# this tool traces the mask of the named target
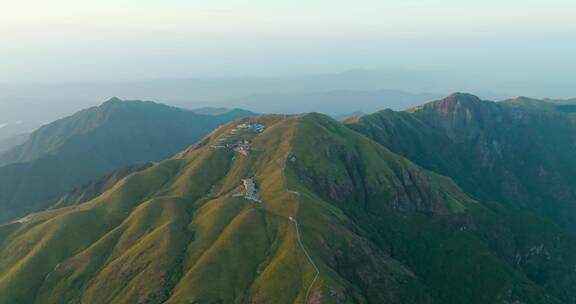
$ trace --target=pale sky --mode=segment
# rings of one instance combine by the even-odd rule
[[[442,70],[469,69],[484,79],[494,72],[511,77],[526,77],[527,73],[546,73],[560,78],[570,76],[576,67],[576,0],[268,0],[33,0],[0,0],[0,82],[112,81],[167,78],[237,75],[275,75],[317,72],[333,72],[356,68],[372,68],[401,67],[411,69]]]

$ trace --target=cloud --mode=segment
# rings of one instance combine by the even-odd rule
[[[4,123],[0,123],[0,129],[1,129],[7,126],[9,124]]]

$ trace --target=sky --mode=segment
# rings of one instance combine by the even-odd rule
[[[529,79],[536,73],[543,80],[559,80],[571,76],[576,67],[576,1],[570,0],[327,0],[194,0],[89,0],[22,0],[16,1],[0,0],[0,83],[46,82],[121,81],[153,79],[247,75],[282,75],[335,72],[358,68],[377,69],[393,67],[415,70],[468,71],[481,82],[497,75],[503,80],[517,77]]]

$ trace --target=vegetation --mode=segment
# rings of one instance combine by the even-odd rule
[[[175,157],[128,176],[89,202],[32,214],[20,221],[0,226],[0,303],[576,303],[576,239],[551,223],[503,205],[473,200],[449,179],[423,169],[330,118],[319,114],[300,116],[267,116],[245,119],[220,128]],[[252,145],[246,157],[229,149],[213,147],[238,124],[250,121],[266,125],[264,133],[248,132],[243,135]],[[254,176],[262,203],[232,196],[242,190],[241,179]],[[306,251],[320,271],[318,278],[314,266],[306,256]]]
[[[348,126],[427,169],[450,177],[464,190],[480,200],[501,202],[519,208],[525,208],[551,219],[564,227],[576,232],[576,159],[576,119],[570,105],[547,102],[523,97],[499,103],[481,100],[473,95],[455,94],[446,98],[403,112],[386,110],[346,122]]]
[[[248,111],[235,110],[217,115],[204,115],[151,102],[133,101],[122,101],[118,99],[112,99],[98,107],[90,108],[47,125],[34,132],[25,143],[0,155],[0,222],[5,222],[49,206],[60,196],[116,168],[130,164],[163,160],[184,149],[220,125],[237,118],[254,115]]]

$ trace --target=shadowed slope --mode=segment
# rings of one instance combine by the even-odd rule
[[[572,112],[560,105],[527,98],[520,98],[500,103],[484,101],[472,95],[459,93],[405,112],[383,111],[347,122],[349,127],[369,137],[395,152],[430,170],[449,176],[466,191],[481,199],[501,202],[528,209],[550,218],[559,224],[572,230],[576,229],[576,162],[574,158],[576,151],[576,118]]]
[[[125,165],[165,159],[184,149],[220,125],[240,117],[251,116],[249,112],[238,110],[212,116],[198,114],[188,111],[151,102],[135,101],[122,101],[118,99],[111,99],[100,106],[87,109],[43,127],[31,134],[26,142],[0,156],[0,175],[0,222],[5,222],[30,212],[40,210],[47,207],[60,196],[112,170]]]

